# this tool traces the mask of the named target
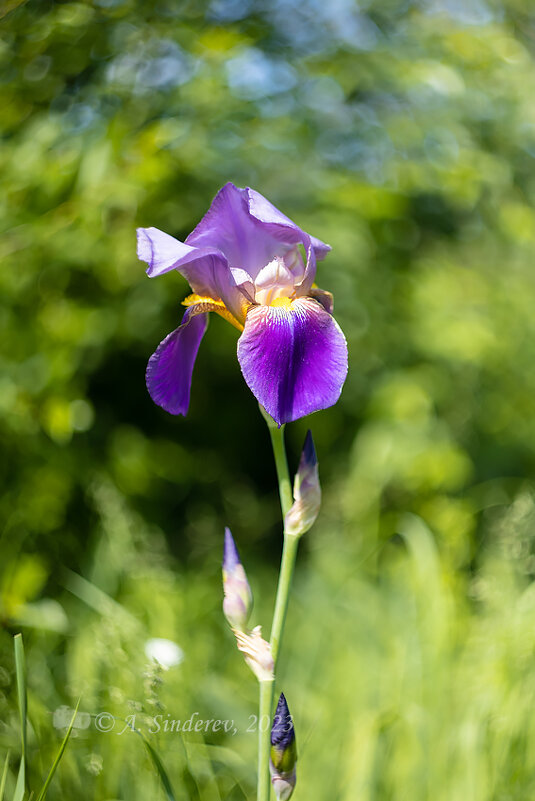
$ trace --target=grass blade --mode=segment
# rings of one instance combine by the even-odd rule
[[[25,761],[27,746],[27,699],[26,678],[25,659],[23,643],[21,634],[17,634],[14,638],[15,664],[18,694],[19,708],[21,727],[21,739],[22,757]]]
[[[159,776],[166,794],[168,801],[177,801],[173,791],[171,783],[164,766],[158,754],[141,731],[137,728],[131,727],[133,731],[139,735],[143,741],[146,748]]]
[[[52,765],[46,780],[41,790],[36,799],[36,801],[43,801],[46,795],[49,786],[65,750],[68,741],[76,718],[80,702],[80,698],[77,703],[66,734],[61,744],[55,759]]]
[[[7,775],[9,763],[10,752],[8,751],[5,761],[2,776],[0,783],[0,801],[3,801],[5,789],[6,779],[7,781]]]
[[[21,728],[21,759],[13,801],[23,801],[25,791],[26,773],[27,731],[27,698],[26,673],[24,649],[22,636],[20,633],[14,636],[14,643],[15,663],[18,697],[19,709]]]
[[[25,792],[25,757],[21,757],[21,760],[14,794],[13,801],[23,801],[24,796]]]

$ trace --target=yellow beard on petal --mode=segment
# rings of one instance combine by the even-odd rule
[[[221,300],[217,300],[208,296],[200,296],[196,294],[191,294],[182,301],[182,305],[187,307],[196,306],[196,313],[215,312],[230,323],[242,333],[244,327],[242,323],[238,321]]]
[[[268,305],[275,307],[283,307],[288,309],[291,308],[292,303],[292,299],[285,297],[280,297],[275,299]]]

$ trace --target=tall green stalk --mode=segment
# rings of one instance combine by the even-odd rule
[[[281,563],[270,640],[271,649],[274,662],[274,669],[276,669],[288,606],[291,586],[295,565],[298,546],[299,538],[285,534],[284,539]]]
[[[274,680],[259,682],[259,706],[258,729],[258,766],[257,789],[257,801],[269,801],[270,793],[270,783],[269,764],[271,741],[270,743],[271,715],[273,700]]]
[[[299,538],[285,533],[270,641],[275,673],[280,649],[295,564]],[[274,689],[274,681],[260,682],[259,717],[258,790],[257,801],[269,801],[270,791],[269,762],[271,719]],[[288,468],[284,440],[284,426],[278,427],[271,418],[264,414],[269,429],[277,474],[282,515],[284,520],[293,502],[292,489]]]
[[[292,488],[289,474],[284,441],[284,424],[279,429],[275,422],[272,420],[268,422],[268,427],[271,439],[279,488],[280,501],[283,520],[292,505],[293,501]]]

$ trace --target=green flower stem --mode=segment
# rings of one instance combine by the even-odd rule
[[[270,641],[274,663],[276,668],[288,605],[290,590],[296,559],[299,537],[284,533],[283,548]],[[293,498],[284,443],[284,426],[278,428],[272,419],[268,424],[272,443],[278,479],[281,508],[284,520],[293,503]]]
[[[291,535],[285,535],[284,540],[280,571],[271,632],[270,642],[275,668],[276,669],[288,606],[291,584],[294,571],[299,540],[298,537]]]
[[[281,643],[289,599],[291,583],[295,566],[299,538],[285,534],[270,640],[275,672]],[[274,681],[260,683],[259,734],[258,783],[257,801],[269,801],[270,789],[269,765],[271,717],[273,703]],[[278,480],[280,499],[283,521],[293,502],[292,490],[284,443],[284,426],[278,428],[272,419],[262,411],[269,428]],[[263,730],[266,720],[269,720],[269,725]]]
[[[257,801],[269,801],[271,784],[270,780],[269,765],[271,743],[270,739],[271,721],[271,715],[273,700],[274,680],[259,681],[259,707],[258,730],[258,760]]]
[[[280,500],[282,513],[284,519],[293,503],[293,496],[286,455],[284,441],[284,424],[279,429],[272,419],[268,425],[273,451],[278,480]]]

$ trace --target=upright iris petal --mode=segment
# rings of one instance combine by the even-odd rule
[[[206,215],[187,238],[186,243],[201,249],[217,248],[225,257],[230,268],[243,269],[253,280],[259,270],[281,252],[281,241],[269,231],[262,227],[261,223],[249,212],[248,190],[238,189],[233,184],[227,184],[219,192]]]
[[[238,343],[238,358],[245,380],[255,396],[277,422],[281,424],[334,404],[339,397],[347,371],[347,349],[345,339],[332,314],[332,296],[315,286],[316,261],[324,257],[330,247],[301,229],[260,194],[251,188],[239,189],[229,182],[219,191],[206,215],[183,243],[155,228],[138,228],[138,257],[148,264],[147,274],[152,278],[176,270],[188,280],[195,294],[184,303],[188,306],[181,325],[164,340],[150,360],[147,372],[147,385],[154,401],[173,414],[187,414],[193,366],[206,325],[205,312],[215,311],[243,332]]]

